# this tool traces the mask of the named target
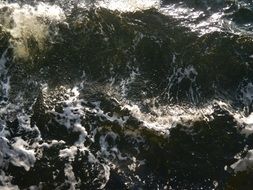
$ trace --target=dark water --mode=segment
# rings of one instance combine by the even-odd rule
[[[0,172],[0,189],[83,189],[145,189],[170,189],[174,190],[189,189],[195,190],[201,189],[253,190],[253,112],[253,2],[248,0],[228,1],[221,0],[159,1],[89,1],[0,1]]]

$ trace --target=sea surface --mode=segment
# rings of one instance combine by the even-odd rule
[[[94,190],[99,189],[112,190],[253,190],[253,4],[252,0],[56,0],[0,0],[0,190]]]

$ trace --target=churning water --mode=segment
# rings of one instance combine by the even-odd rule
[[[180,1],[172,0],[53,0],[34,1],[12,0],[6,1],[0,0],[0,189],[52,190],[57,189],[105,189],[109,190],[122,189],[170,189],[174,190],[189,189],[208,189],[249,190],[253,188],[253,48],[253,3],[249,0],[184,0]]]

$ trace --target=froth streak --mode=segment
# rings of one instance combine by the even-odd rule
[[[40,3],[33,7],[29,5],[25,5],[21,6],[15,3],[9,4],[4,3],[0,3],[0,8],[1,12],[0,24],[2,28],[11,34],[10,42],[13,48],[15,57],[18,58],[27,59],[35,49],[40,51],[44,49],[46,42],[49,38],[49,27],[54,23],[56,23],[65,19],[64,13],[60,7],[54,5],[52,6],[42,3]]]

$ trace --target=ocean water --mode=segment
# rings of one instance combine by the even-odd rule
[[[238,190],[253,190],[253,32],[253,3],[249,0],[124,0],[26,0],[0,0],[0,189],[7,190],[59,190],[92,189],[119,190],[123,189],[142,190],[183,190],[213,189]]]

